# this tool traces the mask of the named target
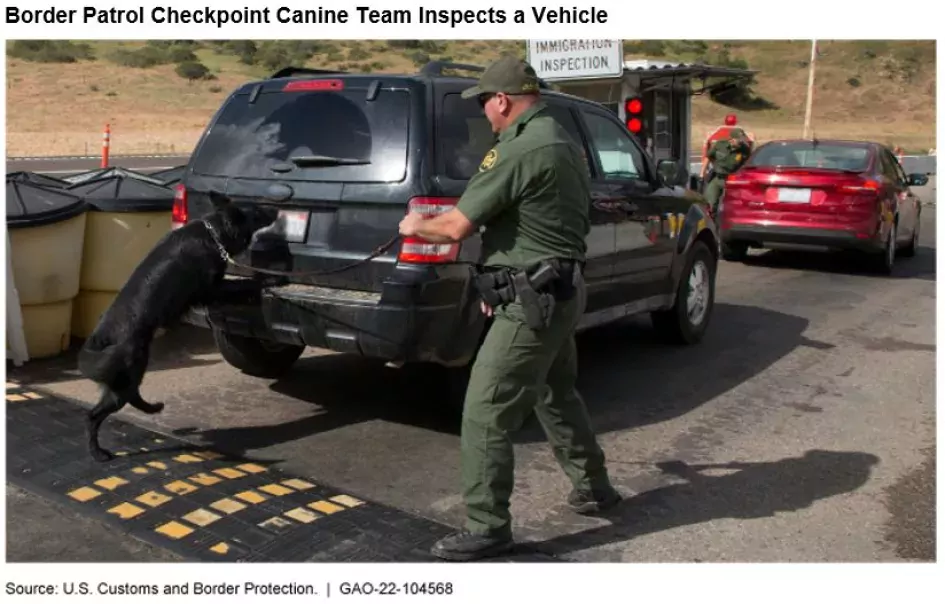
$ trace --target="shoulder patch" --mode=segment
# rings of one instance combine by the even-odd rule
[[[489,170],[493,168],[498,159],[498,154],[497,149],[493,148],[486,154],[481,163],[479,169],[481,171],[485,171]]]

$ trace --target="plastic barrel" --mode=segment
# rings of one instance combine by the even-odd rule
[[[27,180],[7,179],[7,224],[9,231],[14,282],[20,299],[28,354],[32,358],[42,358],[56,355],[69,348],[73,301],[79,290],[87,207],[82,199],[65,191],[42,186]]]
[[[173,191],[169,188],[136,178],[118,175],[94,179],[72,187],[69,191],[82,195],[89,206],[82,257],[80,288],[73,310],[72,334],[80,338],[87,338],[135,269],[161,238],[170,231]]]

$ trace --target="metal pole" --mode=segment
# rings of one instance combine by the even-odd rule
[[[811,56],[809,67],[809,79],[808,83],[806,107],[803,134],[804,139],[810,138],[810,126],[812,109],[813,93],[815,70],[815,65],[817,53],[817,41],[812,39]]]

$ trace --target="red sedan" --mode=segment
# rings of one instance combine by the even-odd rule
[[[909,187],[926,185],[928,177],[922,174],[906,175],[898,161],[885,146],[870,142],[827,140],[786,140],[769,142],[758,147],[745,165],[727,178],[719,213],[723,256],[728,260],[742,260],[750,247],[764,247],[768,244],[796,244],[864,252],[880,272],[890,273],[897,253],[907,256],[915,255],[919,235],[921,204]]]

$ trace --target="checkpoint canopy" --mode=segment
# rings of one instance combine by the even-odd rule
[[[733,85],[740,80],[750,79],[757,71],[698,63],[676,62],[650,58],[624,60],[623,40],[527,40],[527,60],[535,69],[540,78],[560,91],[600,103],[615,113],[637,137],[654,161],[669,159],[677,161],[679,182],[683,183],[688,176],[690,156],[700,150],[690,148],[692,107],[691,97]]]

